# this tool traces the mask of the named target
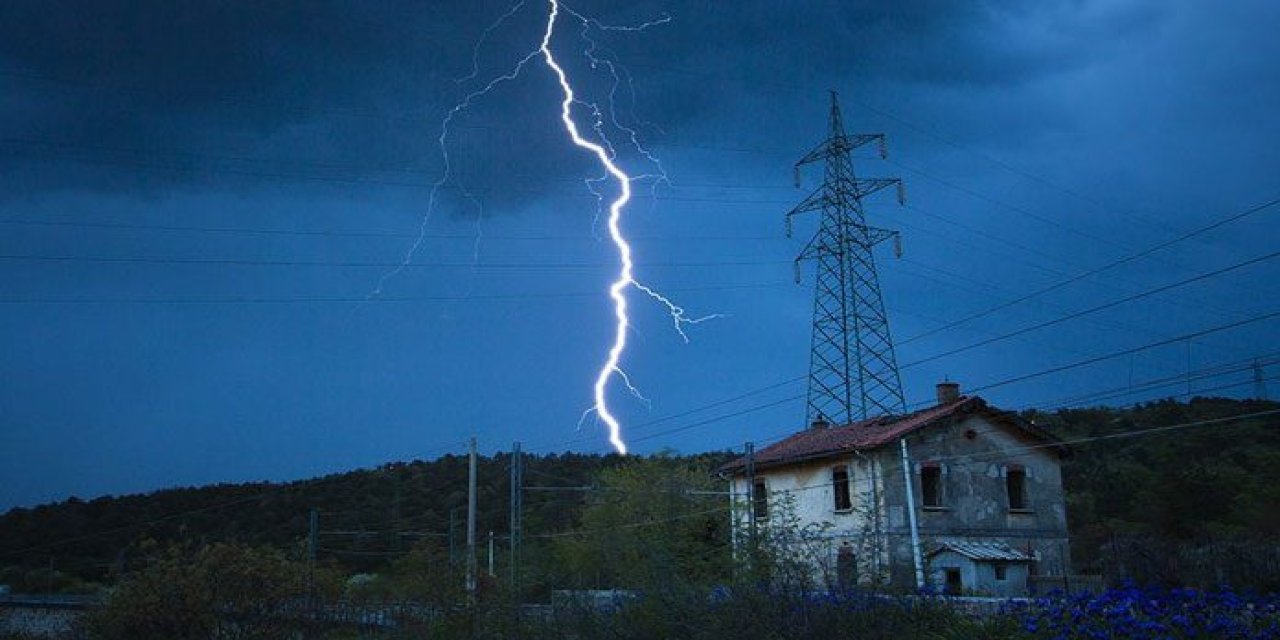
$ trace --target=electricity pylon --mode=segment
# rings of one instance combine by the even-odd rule
[[[820,211],[821,219],[818,231],[796,258],[796,281],[800,282],[800,261],[816,261],[815,289],[807,411],[808,421],[824,420],[842,424],[869,417],[905,413],[905,402],[874,260],[873,247],[886,239],[894,238],[896,254],[902,253],[899,232],[867,226],[862,203],[864,197],[891,186],[896,186],[900,205],[905,197],[900,179],[859,179],[854,174],[851,151],[876,142],[882,159],[888,154],[884,134],[846,134],[836,93],[832,91],[828,138],[795,164],[796,184],[799,188],[801,166],[821,161],[825,163],[825,181],[786,215],[787,236],[791,236],[793,216],[810,211]]]

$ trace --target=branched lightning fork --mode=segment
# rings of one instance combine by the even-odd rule
[[[452,179],[452,167],[448,150],[448,139],[452,122],[459,114],[469,108],[474,101],[487,94],[499,85],[516,79],[527,64],[539,55],[541,49],[534,49],[521,58],[510,70],[489,80],[484,86],[468,93],[448,111],[441,123],[437,144],[444,165],[440,177],[433,183],[429,192],[427,207],[419,225],[417,235],[404,255],[399,265],[381,276],[373,290],[365,298],[371,299],[381,295],[386,282],[398,275],[409,265],[425,240],[428,225],[434,213],[440,189]],[[486,33],[493,29],[518,9],[518,5],[487,29]]]
[[[609,411],[605,395],[609,380],[619,370],[619,363],[626,344],[629,321],[625,288],[634,281],[632,276],[633,266],[631,249],[620,229],[621,209],[631,198],[630,177],[616,165],[604,147],[581,136],[571,113],[571,107],[575,100],[575,94],[562,67],[557,63],[550,49],[550,44],[559,10],[558,0],[550,0],[550,11],[540,50],[546,63],[557,77],[564,97],[561,103],[561,119],[574,144],[593,153],[612,177],[618,181],[621,193],[611,204],[608,222],[609,234],[619,253],[621,269],[617,278],[609,287],[609,293],[614,303],[616,326],[614,341],[594,384],[595,414],[609,428],[609,441],[619,453],[626,453],[626,445],[621,436],[621,427],[616,417]]]
[[[610,204],[607,222],[610,238],[618,250],[621,269],[608,289],[614,304],[616,324],[614,341],[593,385],[595,404],[582,418],[592,413],[608,427],[610,442],[620,454],[627,451],[618,420],[609,410],[606,395],[609,380],[616,374],[631,393],[643,399],[643,396],[620,367],[621,356],[626,347],[630,322],[625,291],[628,286],[633,286],[666,306],[678,333],[687,341],[683,326],[704,322],[720,315],[716,314],[690,319],[684,310],[653,289],[635,280],[632,249],[621,230],[620,222],[622,210],[631,199],[633,179],[616,164],[614,149],[604,133],[601,110],[594,104],[586,105],[595,116],[593,127],[602,142],[598,143],[583,138],[572,116],[572,105],[579,102],[564,70],[557,62],[549,46],[561,7],[559,0],[550,0],[550,11],[540,50],[548,66],[557,77],[562,90],[561,119],[574,144],[593,153],[611,177],[618,181],[621,194]],[[594,56],[596,45],[586,32],[586,25],[593,24],[604,30],[637,31],[670,21],[670,16],[632,27],[606,25],[565,8],[585,25],[583,36],[589,44],[585,54],[594,66],[606,63],[615,81],[610,93],[610,118],[614,126],[628,134],[634,146],[658,168],[659,181],[667,179],[661,163],[640,144],[635,131],[618,123],[612,105],[620,77],[612,62]]]
[[[484,29],[473,47],[471,62],[471,71],[466,75],[455,79],[455,83],[461,85],[479,76],[479,54],[483,46],[493,32],[520,10],[525,5],[525,0],[519,0],[494,22]]]
[[[690,341],[684,327],[723,316],[716,313],[692,319],[684,309],[651,287],[635,280],[632,248],[622,232],[620,221],[623,209],[632,198],[632,184],[641,181],[652,181],[654,199],[659,184],[671,184],[659,159],[641,144],[637,131],[620,123],[615,108],[615,98],[624,73],[634,101],[635,90],[629,74],[621,72],[614,61],[597,55],[598,45],[588,32],[592,26],[602,31],[636,32],[672,21],[669,15],[633,26],[609,25],[576,12],[556,0],[548,0],[549,10],[544,33],[537,48],[527,53],[506,72],[491,79],[481,87],[468,93],[447,112],[441,123],[437,144],[444,165],[440,177],[431,185],[426,210],[420,222],[417,235],[398,266],[381,276],[366,301],[382,294],[385,284],[409,266],[426,238],[427,226],[435,210],[440,189],[452,181],[452,167],[448,151],[448,142],[453,121],[460,113],[501,84],[516,79],[530,62],[540,55],[558,80],[563,96],[560,107],[561,119],[574,145],[593,153],[604,169],[603,176],[586,180],[587,187],[598,199],[595,228],[603,211],[604,195],[595,185],[611,179],[618,181],[620,193],[608,206],[607,229],[619,256],[619,272],[607,290],[614,306],[615,325],[614,340],[593,384],[594,404],[580,415],[579,426],[592,414],[607,425],[610,444],[620,453],[627,453],[619,422],[609,409],[606,398],[609,382],[616,375],[631,394],[647,404],[648,400],[619,366],[630,328],[626,290],[631,285],[666,307],[677,332],[685,342]],[[630,176],[616,164],[616,151],[605,132],[606,114],[596,104],[579,101],[566,73],[551,51],[551,41],[562,8],[582,23],[581,36],[588,44],[584,54],[594,68],[605,66],[613,77],[613,83],[609,93],[608,124],[625,133],[631,146],[656,168],[656,172]],[[479,51],[491,34],[525,5],[525,0],[520,0],[483,31],[472,52],[471,73],[456,80],[460,85],[479,75]],[[593,117],[591,127],[600,142],[588,140],[582,136],[572,114],[574,103],[589,109]],[[482,213],[477,217],[477,243],[472,250],[477,260]],[[474,199],[463,187],[464,196]]]

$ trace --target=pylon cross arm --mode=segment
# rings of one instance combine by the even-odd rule
[[[825,189],[820,187],[808,195],[804,200],[785,214],[785,220],[787,236],[790,237],[792,232],[792,218],[797,215],[811,211],[820,209],[827,204],[827,199],[825,196]]]
[[[836,155],[848,152],[870,143],[880,141],[883,147],[884,134],[878,133],[874,134],[858,134],[833,136],[825,140],[812,150],[803,156],[796,164],[797,168],[806,164],[824,160]]]
[[[855,189],[858,198],[862,198],[870,195],[885,188],[896,185],[902,181],[896,178],[873,178],[871,179],[857,179],[855,182]]]
[[[866,245],[872,246],[898,235],[899,231],[890,230],[874,227],[866,226]]]

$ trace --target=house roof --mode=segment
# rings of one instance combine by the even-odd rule
[[[927,553],[928,558],[945,551],[952,551],[975,561],[1032,562],[1036,559],[1033,555],[1016,550],[1006,544],[981,542],[943,542],[936,548]]]
[[[840,426],[805,429],[754,453],[754,464],[757,469],[772,467],[818,459],[855,451],[874,449],[893,442],[915,431],[938,424],[947,424],[971,415],[981,415],[1048,443],[1058,444],[1058,440],[1046,431],[1010,413],[991,407],[982,398],[975,396],[962,396],[957,400],[899,416],[885,416],[863,420]],[[732,474],[745,470],[746,458],[740,457],[720,467],[719,472]],[[1060,452],[1065,452],[1065,447],[1058,445]]]

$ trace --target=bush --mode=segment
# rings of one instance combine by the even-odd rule
[[[308,571],[304,563],[288,559],[281,552],[215,543],[192,552],[173,548],[150,559],[144,569],[126,576],[109,594],[103,607],[88,614],[84,620],[85,631],[92,637],[104,640],[147,638],[165,638],[170,640],[224,638],[291,638],[306,621],[300,613],[308,592]]]

